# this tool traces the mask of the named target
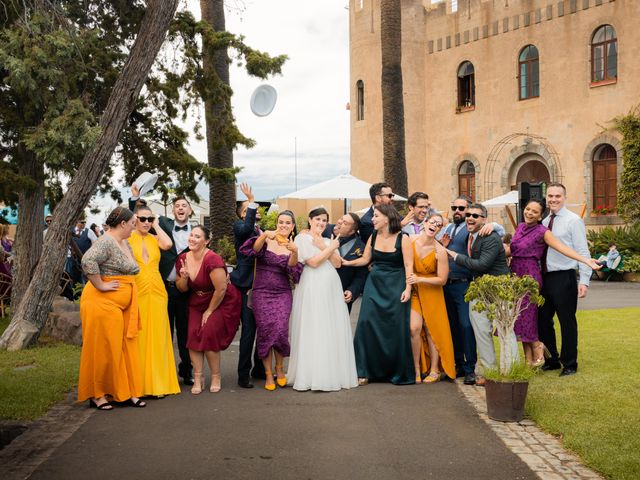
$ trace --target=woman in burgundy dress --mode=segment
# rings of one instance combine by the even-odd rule
[[[295,233],[295,218],[292,212],[285,210],[278,215],[276,231],[265,231],[260,236],[249,239],[239,248],[242,254],[256,257],[255,275],[252,290],[252,306],[256,323],[256,350],[264,365],[266,376],[265,389],[271,391],[277,389],[273,376],[273,356],[275,356],[275,367],[278,386],[286,387],[287,380],[284,371],[284,357],[290,356],[289,331],[289,319],[292,307],[292,285],[298,283],[304,265],[298,262],[298,249],[293,240]]]
[[[523,214],[524,222],[519,224],[511,240],[510,247],[506,253],[511,255],[511,270],[518,276],[530,275],[542,286],[541,262],[548,246],[556,250],[566,256],[585,264],[591,268],[599,268],[593,259],[583,257],[556,238],[548,228],[541,224],[543,214],[545,207],[541,200],[530,200],[525,207]],[[526,299],[523,304],[526,307],[517,320],[514,327],[517,338],[522,342],[525,355],[528,364],[534,367],[540,367],[544,362],[544,346],[538,339],[537,306]]]
[[[220,363],[220,351],[225,350],[233,340],[240,322],[241,299],[239,291],[231,284],[227,282],[227,268],[221,257],[207,248],[210,233],[205,227],[199,225],[192,228],[188,241],[189,251],[179,255],[176,264],[176,269],[179,275],[176,281],[176,288],[183,292],[190,291],[188,314],[188,337],[187,344],[194,369],[194,384],[191,390],[193,394],[200,394],[204,387],[203,374],[204,360],[205,356],[212,373],[210,392],[215,393],[221,390]]]

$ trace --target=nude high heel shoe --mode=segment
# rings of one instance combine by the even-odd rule
[[[195,371],[193,375],[194,379],[194,383],[191,389],[191,393],[195,395],[196,395],[201,393],[203,389],[203,374],[201,373],[195,373]]]
[[[212,374],[211,381],[210,392],[213,393],[218,393],[221,389],[221,375],[219,374]]]

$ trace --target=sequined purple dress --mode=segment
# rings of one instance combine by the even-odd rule
[[[519,224],[512,238],[511,245],[511,271],[519,276],[530,275],[542,286],[542,278],[540,262],[547,245],[544,241],[544,235],[548,228],[541,224],[528,226],[524,222]],[[524,342],[538,342],[538,323],[537,319],[538,307],[525,299],[524,305],[528,305],[516,321],[514,328],[518,340]]]
[[[303,267],[303,263],[298,263],[292,267],[288,266],[289,256],[276,254],[268,250],[265,243],[262,249],[257,253],[252,249],[257,237],[253,237],[245,242],[239,249],[242,254],[256,257],[257,261],[252,295],[253,308],[256,324],[256,348],[259,358],[266,358],[271,348],[287,358],[290,354],[289,333],[289,321],[292,305],[292,290],[289,279],[298,284]]]

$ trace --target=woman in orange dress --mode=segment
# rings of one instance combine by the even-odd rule
[[[416,383],[432,383],[440,381],[442,373],[455,380],[455,364],[452,340],[443,291],[448,277],[449,267],[446,249],[436,241],[435,237],[442,227],[444,219],[438,214],[433,214],[425,221],[425,228],[421,234],[411,237],[414,262],[414,273],[409,276],[408,283],[413,285],[411,305],[410,328],[416,378]],[[422,373],[429,371],[428,375],[422,380]]]
[[[113,409],[110,401],[123,402],[135,407],[145,407],[146,403],[139,398],[142,394],[142,383],[139,360],[138,339],[139,322],[136,284],[133,276],[140,271],[127,240],[135,226],[136,219],[131,211],[118,206],[107,218],[108,232],[97,240],[82,258],[82,268],[89,281],[83,291],[80,302],[83,342],[81,355],[78,391],[78,401],[90,400],[90,406],[103,410]]]

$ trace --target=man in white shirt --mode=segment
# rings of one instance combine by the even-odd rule
[[[541,369],[546,370],[555,370],[562,368],[561,377],[577,373],[577,346],[578,336],[576,315],[577,299],[586,296],[592,270],[587,266],[569,258],[549,247],[541,262],[543,277],[543,285],[541,291],[545,301],[538,314],[538,323],[539,337],[552,355]],[[584,223],[580,217],[566,208],[566,187],[559,183],[550,183],[547,187],[546,202],[551,214],[543,220],[543,224],[551,230],[556,238],[585,257],[590,258]],[[554,323],[554,314],[557,314],[561,328],[562,350],[560,356],[557,351]],[[579,267],[579,283],[576,278],[576,267]]]

